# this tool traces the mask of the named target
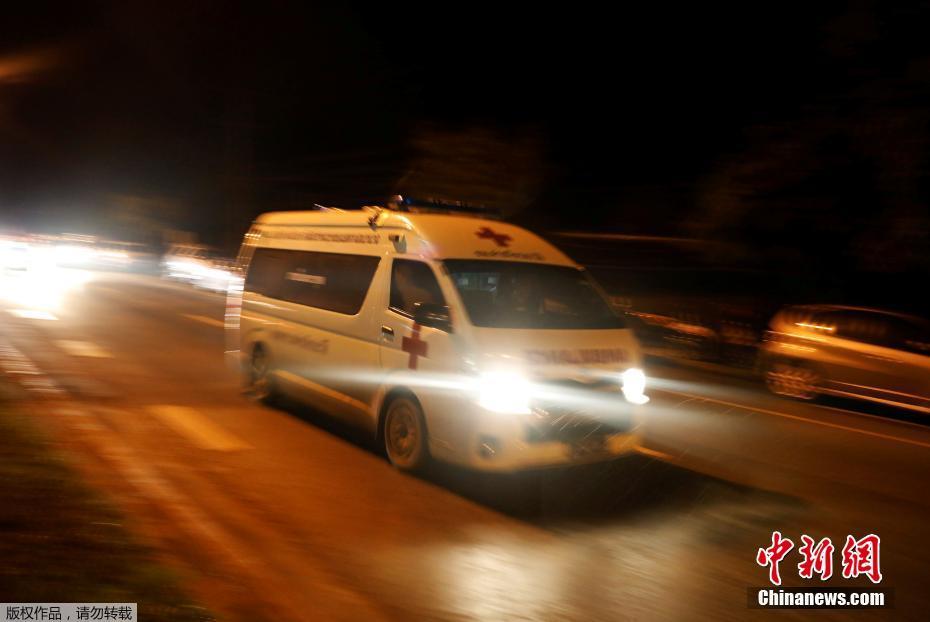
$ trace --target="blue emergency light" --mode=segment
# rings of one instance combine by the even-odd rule
[[[496,219],[500,219],[501,215],[498,209],[477,205],[472,205],[459,201],[447,201],[430,198],[426,199],[419,199],[412,197],[399,195],[395,195],[387,201],[386,207],[392,210],[404,212],[417,213],[461,214]]]

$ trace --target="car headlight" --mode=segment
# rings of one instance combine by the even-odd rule
[[[642,369],[635,368],[630,368],[623,372],[621,377],[622,381],[622,391],[626,399],[633,404],[643,404],[648,402],[649,398],[644,394],[646,383],[646,377]]]
[[[524,376],[515,372],[498,371],[484,373],[479,376],[477,384],[478,400],[479,405],[489,411],[508,414],[528,414],[530,410],[530,383]]]

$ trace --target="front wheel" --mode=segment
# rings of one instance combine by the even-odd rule
[[[386,410],[383,428],[383,441],[385,452],[391,464],[403,471],[414,472],[423,470],[429,460],[428,435],[422,410],[418,404],[410,397],[397,397],[392,400]]]
[[[784,361],[775,361],[768,365],[765,371],[765,378],[766,384],[770,391],[778,395],[804,400],[813,400],[819,396],[822,383],[822,377],[816,370],[803,364]]]

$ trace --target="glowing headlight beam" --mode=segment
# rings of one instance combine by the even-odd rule
[[[635,404],[646,404],[650,399],[644,394],[646,383],[646,377],[644,371],[638,368],[630,368],[623,372],[621,377],[622,381],[622,391],[628,402]]]
[[[390,376],[390,385],[444,392],[471,401],[488,412],[504,415],[532,415],[535,403],[585,412],[586,416],[595,418],[610,417],[617,412],[622,388],[616,373],[611,376],[617,389],[613,391],[587,389],[581,386],[573,388],[543,383],[534,383],[518,371],[502,370],[479,373],[435,373],[398,371]],[[325,385],[336,385],[348,382],[376,387],[380,386],[387,380],[383,369],[331,366],[324,369],[316,368],[300,371]],[[622,393],[627,401],[634,404],[644,404],[650,399],[641,393],[637,396],[628,385],[627,391]],[[642,388],[645,384],[645,377],[635,373],[628,374],[629,384],[634,384],[638,378]]]
[[[482,408],[494,412],[509,414],[530,414],[531,387],[529,381],[517,372],[496,371],[498,372],[487,372],[480,375],[477,382],[478,398],[478,403]]]

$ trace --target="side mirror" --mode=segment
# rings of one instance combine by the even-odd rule
[[[447,332],[452,333],[452,328],[451,319],[448,306],[431,303],[415,303],[413,317],[415,323],[422,326],[435,328]]]

